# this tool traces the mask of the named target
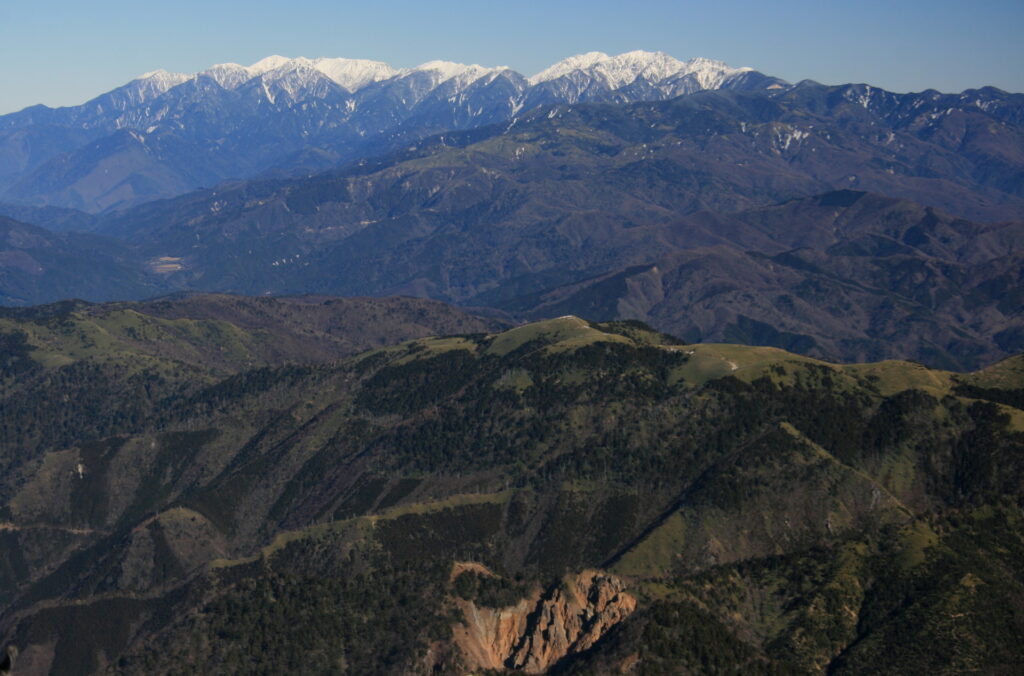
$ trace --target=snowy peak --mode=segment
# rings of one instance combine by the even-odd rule
[[[606,53],[594,51],[571,57],[558,62],[529,78],[528,82],[532,85],[559,78],[573,72],[589,69],[610,58]]]
[[[186,81],[191,76],[181,73],[174,73],[161,69],[160,69],[141,74],[136,80],[146,80],[156,84],[158,83],[163,86],[171,87]]]
[[[179,73],[174,73],[160,69],[143,74],[136,79],[132,83],[144,99],[153,98],[190,79],[190,75]]]
[[[445,61],[436,60],[424,63],[414,68],[402,70],[401,75],[407,75],[415,73],[425,73],[430,75],[433,80],[435,86],[453,80],[461,88],[483,78],[508,70],[507,67],[490,68],[474,64],[469,65]]]
[[[540,72],[529,79],[530,84],[534,85],[579,73],[584,76],[602,80],[610,89],[617,89],[630,84],[641,77],[652,83],[658,83],[673,77],[693,75],[703,89],[714,88],[720,85],[727,77],[751,70],[750,68],[733,68],[721,62],[702,58],[697,58],[684,62],[662,52],[650,52],[638,50],[610,56],[601,52],[591,52],[567,58]]]
[[[686,73],[694,76],[698,81],[703,89],[714,89],[719,87],[727,78],[754,70],[749,67],[731,67],[720,61],[699,57],[690,60],[685,63]]]
[[[122,111],[129,107],[145,103],[160,96],[174,87],[190,79],[189,75],[178,73],[172,73],[165,70],[155,70],[144,74],[124,85],[94,99],[99,105],[102,110],[117,110]]]
[[[326,77],[350,92],[356,91],[371,83],[392,77],[398,72],[387,64],[368,60],[337,58],[314,58],[298,57],[281,63],[278,67],[264,74],[280,78],[289,74],[314,71]]]
[[[254,77],[254,73],[248,68],[235,63],[223,63],[214,66],[199,74],[210,78],[217,82],[220,86],[226,89],[234,89],[248,81]]]
[[[602,61],[592,66],[592,71],[602,76],[612,89],[617,89],[631,83],[640,76],[651,82],[658,82],[666,78],[680,73],[686,69],[684,63],[662,52],[631,51]]]
[[[278,55],[274,55],[263,58],[247,68],[254,76],[282,68],[287,66],[295,60]]]
[[[276,55],[262,59],[247,67],[234,63],[217,64],[200,74],[211,78],[227,89],[235,89],[246,82],[262,75],[278,80],[286,78],[302,71],[315,70],[350,92],[353,92],[375,82],[393,77],[398,71],[385,63],[359,59],[331,58],[320,58],[312,59],[301,57],[293,59]]]
[[[372,83],[388,79],[396,75],[398,71],[385,63],[371,60],[339,58],[320,58],[310,61],[313,67],[335,82],[349,91],[354,92]]]
[[[297,102],[303,98],[311,96],[317,98],[322,97],[325,93],[333,88],[327,76],[314,66],[313,62],[308,59],[293,59],[275,69],[263,73],[252,80],[257,86],[261,87],[272,104],[280,93],[285,93],[290,101]]]

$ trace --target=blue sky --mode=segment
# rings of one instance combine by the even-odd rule
[[[617,53],[634,49],[661,50],[683,59],[704,55],[794,81],[809,78],[827,83],[866,82],[899,92],[929,88],[952,91],[991,84],[1011,91],[1024,92],[1024,0],[983,0],[978,3],[947,0],[782,0],[758,2],[735,0],[617,2],[565,0],[502,2],[367,0],[358,3],[321,0],[247,1],[179,0],[156,3],[120,0],[0,0],[0,114],[40,102],[52,106],[77,104],[156,68],[192,73],[225,60],[248,64],[268,55],[368,57],[402,67],[436,59],[512,67],[528,75],[566,56],[593,50]]]

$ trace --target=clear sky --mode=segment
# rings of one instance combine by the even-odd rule
[[[529,75],[564,57],[587,51],[661,50],[682,59],[704,55],[794,81],[809,78],[826,83],[866,82],[899,92],[934,88],[948,92],[991,84],[1015,92],[1024,92],[1024,0],[705,0],[699,3],[686,0],[557,0],[512,2],[435,0],[275,0],[163,0],[0,0],[0,114],[35,104],[76,105],[153,69],[195,72],[216,63],[232,61],[247,65],[267,55],[369,58],[404,67],[435,59],[508,66]]]

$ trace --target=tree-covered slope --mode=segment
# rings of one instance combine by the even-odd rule
[[[1019,563],[1024,430],[1020,357],[972,374],[954,374],[900,361],[838,366],[772,348],[719,344],[686,345],[637,323],[594,324],[569,316],[503,331],[415,340],[335,362],[242,371],[161,403],[139,426],[93,442],[55,445],[5,484],[8,551],[2,628],[29,672],[244,670],[373,673],[459,673],[495,668],[603,673],[630,665],[643,673],[871,671],[883,654],[913,668],[917,653],[906,637],[930,641],[954,634],[945,668],[997,670],[1013,663],[1021,636],[1014,609],[1021,600]],[[64,545],[40,549],[32,533],[61,533]]]
[[[136,303],[93,305],[79,301],[0,311],[0,465],[7,471],[35,457],[36,453],[114,434],[153,426],[169,401],[180,401],[188,395],[234,374],[289,364],[306,364],[338,359],[369,348],[436,333],[478,331],[501,325],[495,321],[478,318],[435,301],[407,298],[355,299],[320,297],[286,298],[249,298],[219,295],[194,295]]]

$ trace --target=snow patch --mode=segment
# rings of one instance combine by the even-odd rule
[[[794,141],[799,145],[802,140],[809,137],[810,133],[806,131],[798,129],[789,129],[789,130],[777,132],[776,148],[781,151],[787,151]]]

